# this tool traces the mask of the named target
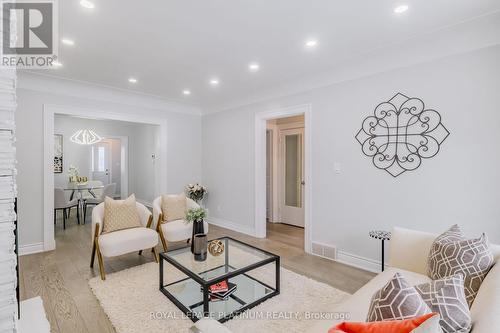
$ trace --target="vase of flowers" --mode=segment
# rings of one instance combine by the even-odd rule
[[[207,193],[207,188],[197,183],[195,184],[190,184],[186,186],[186,194],[188,197],[196,202],[201,205],[201,202]]]
[[[195,235],[204,234],[205,234],[204,227],[204,219],[206,215],[206,211],[202,208],[198,208],[194,209],[189,209],[186,214],[186,221],[191,222],[193,225],[191,243],[191,251],[194,255],[194,243]]]
[[[69,182],[72,183],[76,183],[78,180],[79,172],[78,168],[73,165],[70,165],[69,168],[68,172],[69,178]]]

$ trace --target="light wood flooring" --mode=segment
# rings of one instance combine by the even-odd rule
[[[116,332],[86,282],[91,278],[98,275],[98,263],[95,263],[94,269],[90,269],[91,239],[90,211],[85,225],[77,225],[74,210],[71,218],[66,225],[66,230],[62,230],[62,219],[58,220],[55,230],[56,236],[56,250],[48,252],[24,256],[20,257],[20,291],[22,300],[38,296],[42,297],[52,332],[71,333],[88,332],[95,333]],[[325,283],[349,293],[353,293],[372,278],[374,274],[319,257],[306,254],[303,250],[304,244],[303,229],[281,224],[268,224],[268,238],[259,239],[215,226],[210,227],[209,238],[216,238],[222,236],[230,236],[281,256],[281,263],[283,267]],[[146,250],[142,257],[135,253],[114,258],[104,258],[107,274],[152,261],[151,253]],[[171,245],[170,249],[187,245],[183,242]]]

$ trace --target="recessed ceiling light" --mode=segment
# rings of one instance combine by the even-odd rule
[[[210,84],[213,86],[215,86],[219,85],[220,81],[218,80],[220,79],[214,78],[210,80]]]
[[[127,80],[131,83],[135,83],[134,84],[138,82],[139,81],[135,78],[132,77]]]
[[[64,44],[70,46],[74,46],[75,42],[73,40],[66,38],[64,38],[60,41]]]
[[[394,13],[399,14],[401,14],[405,12],[409,9],[409,6],[404,4],[402,5],[400,5],[394,8]]]
[[[310,49],[314,48],[318,45],[318,41],[314,39],[310,39],[312,40],[308,40],[305,42],[305,46]]]
[[[250,63],[248,67],[250,71],[255,72],[259,70],[260,69],[260,65],[258,63],[254,62]]]
[[[57,61],[53,61],[52,64],[53,67],[62,67],[63,65],[63,64],[56,60]]]
[[[188,95],[192,94],[191,93],[191,91],[189,90],[183,90],[183,92],[182,93],[187,96]]]
[[[88,0],[81,0],[80,3],[81,6],[88,9],[94,9],[95,7],[94,3]]]

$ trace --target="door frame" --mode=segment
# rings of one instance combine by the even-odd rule
[[[159,126],[159,134],[157,139],[160,156],[156,160],[160,163],[155,163],[155,174],[158,175],[155,182],[155,197],[162,193],[166,193],[167,189],[167,179],[166,175],[167,163],[167,120],[156,117],[148,117],[143,115],[126,113],[119,113],[98,109],[84,108],[66,105],[43,104],[43,134],[44,138],[43,153],[43,181],[44,185],[43,200],[44,209],[43,218],[43,248],[45,252],[56,249],[53,220],[54,216],[54,179],[53,168],[54,146],[53,142],[54,126],[54,118],[55,114],[60,114],[74,116],[82,118],[102,119],[124,121],[145,124],[155,125]]]
[[[308,253],[312,253],[312,202],[311,198],[312,188],[311,156],[312,138],[312,125],[311,121],[312,111],[312,104],[304,104],[277,109],[255,113],[255,154],[254,158],[255,162],[255,174],[254,178],[255,194],[254,202],[255,208],[254,233],[257,238],[266,238],[266,137],[267,121],[273,119],[294,116],[303,114],[305,131],[304,138],[304,154],[305,174],[304,179],[305,183],[304,192],[304,203],[305,207],[304,222],[305,235],[304,244],[304,250]]]
[[[120,161],[121,167],[120,171],[121,173],[120,182],[121,182],[120,186],[121,192],[120,190],[120,195],[122,199],[128,197],[128,174],[129,170],[128,159],[129,149],[128,140],[128,136],[109,135],[103,134],[103,139],[119,139],[121,142],[121,148]],[[110,178],[112,178],[112,167],[110,170]],[[90,154],[92,154],[92,150],[90,146]],[[92,165],[91,165],[89,170],[92,170]]]

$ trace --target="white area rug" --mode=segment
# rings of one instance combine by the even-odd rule
[[[159,291],[159,266],[155,263],[150,263],[108,275],[103,282],[98,276],[90,280],[89,284],[118,333],[159,332],[186,332],[193,324],[170,300]],[[332,313],[335,305],[344,300],[347,294],[328,285],[308,278],[285,269],[281,267],[281,293],[224,324],[234,333],[245,332],[257,333],[274,332],[303,332],[315,323],[308,315],[323,312]],[[273,268],[265,267],[252,275],[268,281],[267,277],[274,280]],[[169,282],[183,277],[182,273],[172,268],[165,268],[165,275]],[[264,313],[264,319],[255,319],[257,315]]]

